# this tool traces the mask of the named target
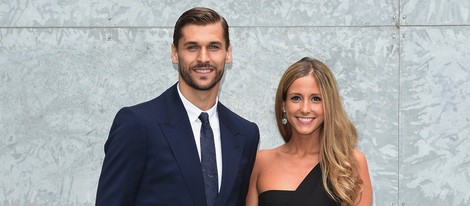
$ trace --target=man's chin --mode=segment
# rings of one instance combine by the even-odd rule
[[[207,91],[213,89],[215,86],[215,84],[211,84],[213,83],[206,85],[200,84],[196,84],[192,86],[194,88],[198,90],[205,91]]]

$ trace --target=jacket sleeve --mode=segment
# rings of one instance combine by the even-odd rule
[[[109,136],[105,144],[105,156],[101,173],[98,185],[96,200],[96,206],[106,206],[135,205],[135,201],[137,192],[146,161],[146,136],[144,128],[135,114],[129,108],[123,108],[117,113],[110,131]]]
[[[248,191],[249,183],[252,171],[256,157],[257,151],[259,144],[260,135],[258,126],[254,123],[251,123],[252,127],[250,128],[252,128],[251,132],[249,136],[250,137],[246,143],[247,143],[246,148],[247,146],[247,152],[249,155],[249,159],[248,168],[243,176],[242,184],[241,186],[242,190],[238,199],[239,204],[237,205],[245,205],[246,196]]]

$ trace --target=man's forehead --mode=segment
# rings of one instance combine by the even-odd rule
[[[194,24],[188,24],[183,27],[182,28],[181,30],[183,34],[188,31],[207,31],[209,30],[213,32],[219,31],[222,35],[224,31],[223,30],[222,24],[219,22],[215,23],[202,25]]]
[[[195,25],[191,24],[193,25],[188,25],[183,28],[182,29],[182,34],[180,39],[180,43],[192,42],[195,43],[201,43],[203,42],[208,44],[211,43],[225,44],[225,40],[223,28],[220,26],[219,28],[216,24],[204,25]]]

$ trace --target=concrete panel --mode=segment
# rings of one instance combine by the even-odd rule
[[[0,29],[0,114],[0,130],[2,134],[0,141],[0,160],[3,164],[0,168],[0,205],[93,205],[97,183],[103,157],[103,146],[115,113],[122,106],[137,103],[154,97],[166,87],[176,82],[176,70],[171,66],[169,48],[170,32],[166,30],[114,29],[83,29]]]
[[[403,30],[405,37],[402,42],[400,117],[400,199],[407,205],[470,205],[470,194],[467,189],[470,184],[470,141],[469,137],[470,131],[470,48],[470,27],[441,27],[437,28],[407,28]]]
[[[401,0],[401,14],[400,19],[402,25],[470,25],[470,1],[466,0]]]
[[[29,0],[21,0],[17,1],[5,1],[0,4],[0,25],[12,27],[153,27],[157,26],[172,27],[181,12],[195,6],[207,6],[215,9],[227,18],[231,26],[325,26],[394,25],[396,20],[393,18],[398,15],[398,1],[380,0],[369,1],[357,0],[346,1],[336,0],[324,0],[318,1],[304,0],[284,1],[280,0],[270,1],[230,0],[221,2],[209,0],[195,1],[175,1],[171,0],[153,1],[119,1],[101,0],[53,1],[41,0],[37,1]]]

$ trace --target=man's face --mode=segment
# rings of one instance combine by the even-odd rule
[[[172,64],[178,64],[180,84],[186,84],[194,89],[203,90],[209,90],[218,85],[223,75],[225,64],[231,63],[231,48],[226,46],[223,32],[223,28],[220,23],[201,25],[195,25],[191,24],[187,25],[182,28],[182,37],[178,40],[179,45],[176,49],[174,44],[172,47]]]

